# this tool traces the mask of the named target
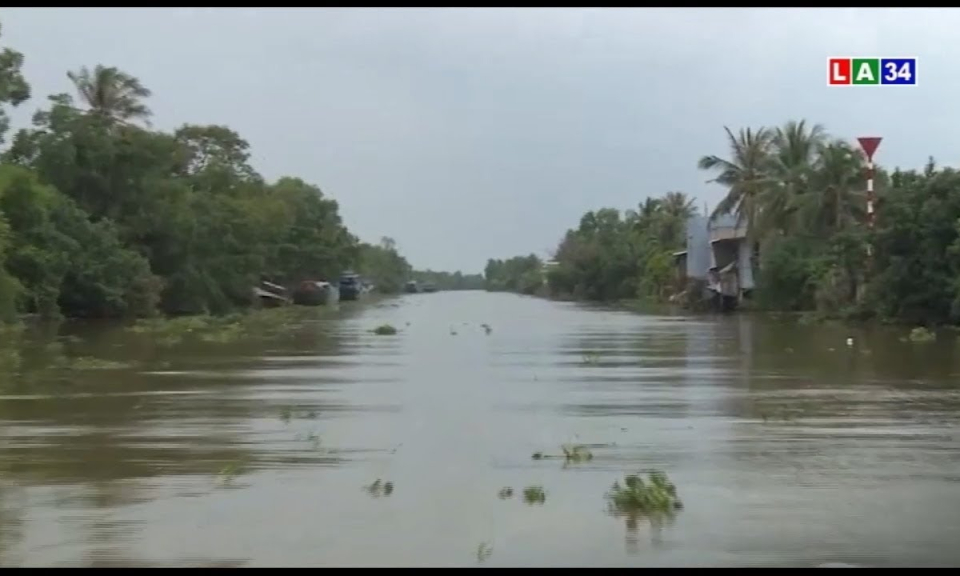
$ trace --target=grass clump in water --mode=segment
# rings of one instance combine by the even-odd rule
[[[593,459],[593,454],[586,446],[578,444],[565,444],[561,446],[562,455],[553,455],[542,452],[535,452],[532,456],[532,460],[557,459],[563,459],[567,463],[579,463],[589,461]]]
[[[126,369],[134,366],[130,363],[108,360],[91,357],[78,357],[70,360],[70,368],[76,370],[113,370]]]
[[[676,488],[664,472],[654,471],[649,474],[648,481],[644,482],[640,474],[626,475],[623,486],[617,481],[605,496],[608,501],[611,512],[617,514],[642,515],[651,516],[672,514],[676,510],[682,509],[683,505],[677,494]]]
[[[541,505],[545,503],[546,495],[544,489],[540,486],[528,486],[523,491],[523,499],[526,504],[531,505],[535,505],[537,504]]]
[[[389,324],[383,324],[383,325],[376,327],[373,331],[374,334],[379,335],[396,335],[398,331],[396,328]]]
[[[566,461],[572,463],[576,463],[589,461],[593,459],[592,452],[584,446],[580,445],[562,445],[561,447]]]
[[[152,336],[156,344],[162,347],[171,347],[179,344],[189,337],[193,337],[205,342],[221,344],[230,343],[249,336],[268,338],[289,332],[291,325],[303,320],[312,318],[315,310],[322,309],[305,309],[301,307],[285,307],[270,309],[256,310],[219,316],[205,315],[165,318],[142,319],[128,329],[132,332]]]
[[[480,325],[484,330],[487,335],[491,335],[492,330],[491,326],[485,323]]]
[[[513,489],[510,487],[503,487],[498,493],[498,497],[503,500],[508,499],[512,497],[514,493]]]
[[[378,478],[371,484],[363,488],[372,496],[376,498],[383,496],[390,496],[394,489],[394,484],[390,481],[383,482]]]
[[[493,551],[492,547],[489,543],[485,542],[481,542],[478,547],[476,555],[478,563],[483,563],[489,558]]]
[[[936,334],[930,330],[924,327],[917,327],[912,329],[907,338],[910,342],[919,343],[928,343],[936,340]]]
[[[242,472],[242,464],[239,462],[233,462],[224,466],[217,475],[219,484],[225,487],[232,485],[234,481]]]

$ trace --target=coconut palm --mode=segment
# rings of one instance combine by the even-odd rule
[[[68,72],[68,76],[75,86],[80,96],[89,107],[91,113],[111,122],[125,124],[139,120],[149,125],[150,109],[141,101],[151,95],[151,91],[142,85],[138,79],[115,68],[98,65],[92,71],[85,67],[81,68],[79,72]]]
[[[660,203],[661,210],[667,215],[684,221],[688,218],[696,213],[696,209],[694,206],[694,199],[690,198],[683,192],[672,191],[666,193]]]
[[[865,212],[864,184],[863,165],[865,160],[861,152],[846,142],[838,140],[831,142],[823,142],[818,145],[817,160],[811,173],[809,193],[803,195],[798,203],[799,213],[805,224],[815,231],[830,230],[836,232],[847,228],[862,220]]]
[[[697,212],[692,199],[682,192],[671,191],[666,193],[660,203],[660,215],[662,219],[661,232],[661,241],[668,245],[682,245],[684,241],[686,224],[689,218]]]
[[[818,154],[826,137],[823,127],[817,124],[807,129],[805,120],[788,122],[785,126],[776,128],[771,137],[771,152],[767,166],[768,184],[758,193],[758,235],[764,235],[771,232],[788,233],[795,223],[795,217],[800,197],[810,191],[813,172],[818,159]]]
[[[765,187],[770,184],[769,168],[770,156],[770,145],[774,134],[765,128],[754,130],[749,128],[740,130],[736,136],[727,126],[725,128],[730,148],[730,160],[712,155],[702,157],[698,163],[699,169],[717,171],[718,175],[708,182],[715,182],[728,187],[728,192],[711,214],[711,218],[732,213],[736,215],[738,222],[746,222],[748,233],[753,235],[759,211],[759,198]]]

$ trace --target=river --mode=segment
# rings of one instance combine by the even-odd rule
[[[138,362],[118,369],[73,370],[65,377],[13,381],[0,373],[0,566],[400,566],[818,566],[829,562],[871,566],[960,566],[960,347],[949,335],[927,345],[904,342],[902,328],[860,330],[751,316],[695,317],[642,315],[506,294],[444,292],[342,305],[339,311],[291,323],[279,338],[153,347],[148,338],[116,327],[68,326],[67,347],[82,355]],[[670,523],[654,525],[609,514],[603,496],[624,474],[653,468],[669,473],[685,505]],[[587,445],[594,458],[578,463],[532,458],[534,452],[558,453],[565,442]],[[546,499],[528,505],[521,494],[526,486],[542,486]],[[400,328],[394,336],[374,335],[371,329],[386,322]],[[497,496],[504,486],[515,490],[511,499]]]

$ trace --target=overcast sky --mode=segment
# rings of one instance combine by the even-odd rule
[[[270,179],[290,174],[315,183],[339,201],[347,226],[368,242],[390,235],[416,268],[482,270],[487,258],[534,252],[544,256],[586,210],[602,207],[631,208],[648,196],[679,189],[713,206],[722,194],[695,165],[701,154],[726,153],[723,128],[777,124],[793,118],[822,123],[836,136],[880,135],[885,138],[875,159],[882,164],[919,168],[930,154],[944,164],[960,157],[960,46],[954,42],[960,19],[957,9],[378,9],[3,9],[1,43],[25,53],[25,71],[35,97],[13,116],[22,125],[47,94],[71,90],[65,72],[86,65],[114,65],[139,77],[153,92],[154,126],[168,130],[184,123],[227,124],[251,142],[255,167]],[[917,87],[826,87],[826,59],[831,56],[918,57]]]

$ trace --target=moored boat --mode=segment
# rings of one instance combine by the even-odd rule
[[[339,282],[339,298],[343,301],[358,299],[363,292],[363,285],[358,274],[351,271],[345,271],[341,276]]]
[[[336,303],[339,298],[337,287],[328,282],[308,280],[300,283],[293,293],[293,302],[298,305],[305,306],[313,306],[328,305]]]

